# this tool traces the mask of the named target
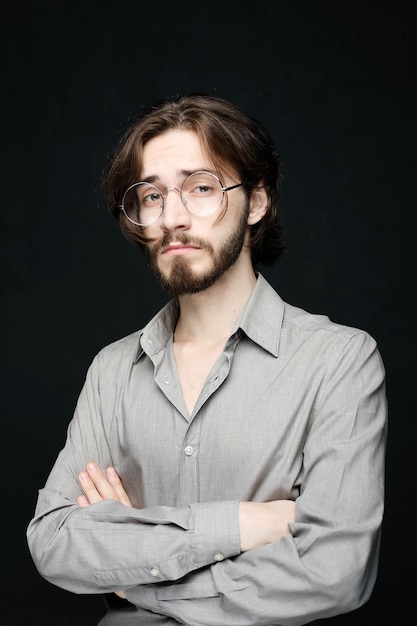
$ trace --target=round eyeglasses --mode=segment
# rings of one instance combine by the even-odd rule
[[[170,188],[178,192],[185,207],[189,213],[199,216],[206,216],[214,213],[220,209],[226,192],[244,185],[240,183],[224,188],[219,178],[215,175],[206,171],[197,171],[188,176],[182,184],[180,189],[170,185],[164,189],[164,193],[155,185],[148,182],[139,182],[131,185],[125,192],[122,199],[122,203],[119,207],[129,221],[138,226],[148,226],[158,221],[164,210],[165,194]]]

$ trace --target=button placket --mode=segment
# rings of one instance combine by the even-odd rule
[[[178,452],[180,455],[180,488],[179,501],[182,506],[191,502],[199,502],[199,453],[201,426],[201,416],[197,415],[185,431],[180,450]]]

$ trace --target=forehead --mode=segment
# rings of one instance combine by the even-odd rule
[[[201,169],[205,169],[212,168],[212,163],[208,156],[204,150],[198,135],[194,130],[174,129],[166,132],[151,139],[144,145],[142,155],[142,163],[141,174],[142,178],[146,178],[153,177],[162,178],[166,176],[171,176],[183,171],[195,171]]]

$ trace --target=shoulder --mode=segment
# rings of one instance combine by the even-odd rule
[[[360,367],[360,364],[371,363],[379,372],[384,370],[381,356],[375,339],[367,330],[334,322],[326,315],[312,313],[286,303],[284,303],[284,313],[282,327],[280,348],[291,353],[298,349],[309,362],[320,362],[327,367],[340,367],[342,363],[352,368]]]
[[[290,355],[296,353],[305,357],[313,358],[317,356],[325,357],[336,353],[344,348],[350,350],[364,346],[371,351],[375,349],[376,343],[372,336],[365,330],[352,326],[345,325],[332,320],[327,314],[314,313],[284,301],[274,288],[259,274],[257,288],[246,317],[250,320],[245,322],[244,330],[275,355]]]
[[[118,380],[126,375],[133,364],[140,345],[140,339],[143,329],[141,329],[130,334],[103,347],[94,357],[89,367],[87,376],[94,380],[108,383],[113,380]]]
[[[347,340],[359,334],[369,335],[366,331],[355,327],[341,324],[331,320],[326,314],[313,313],[285,302],[284,303],[284,309],[283,326],[290,330],[308,334],[312,334],[317,333],[330,336],[334,336],[334,338],[344,338]]]
[[[132,362],[140,345],[140,338],[143,332],[143,328],[136,331],[113,342],[105,346],[98,352],[97,357],[102,360],[112,360],[116,358],[129,359],[127,358],[131,357]]]

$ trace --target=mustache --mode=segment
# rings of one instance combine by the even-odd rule
[[[173,242],[178,243],[185,245],[191,245],[199,247],[205,249],[212,250],[212,246],[208,241],[203,238],[195,236],[191,236],[183,232],[177,233],[167,233],[158,241],[154,245],[152,249],[153,253],[156,254],[161,250]]]

